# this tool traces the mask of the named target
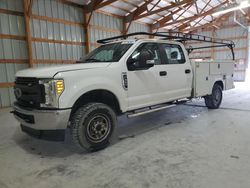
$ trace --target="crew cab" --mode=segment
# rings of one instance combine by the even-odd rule
[[[108,144],[117,125],[117,116],[127,113],[129,118],[167,108],[173,107],[178,100],[200,97],[204,97],[206,106],[211,109],[218,109],[222,100],[222,91],[234,88],[233,79],[233,74],[234,60],[204,60],[190,59],[189,54],[193,49],[187,50],[183,42],[159,38],[155,39],[124,39],[123,35],[121,41],[116,38],[111,38],[98,48],[94,50],[83,59],[79,60],[75,64],[41,68],[32,68],[20,71],[16,73],[16,79],[14,89],[16,100],[13,113],[16,119],[20,122],[22,130],[26,132],[37,131],[40,136],[47,131],[63,131],[68,128],[70,129],[72,138],[77,145],[90,151],[105,148]]]

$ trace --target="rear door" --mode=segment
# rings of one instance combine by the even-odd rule
[[[164,56],[162,61],[163,61],[164,66],[163,70],[166,71],[167,75],[165,77],[165,82],[164,86],[165,92],[165,98],[169,101],[182,98],[189,97],[191,96],[192,84],[192,79],[193,75],[191,65],[188,59],[186,58],[185,53],[183,49],[180,45],[176,44],[171,44],[161,43],[160,46],[161,52]]]

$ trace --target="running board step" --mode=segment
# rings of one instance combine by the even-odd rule
[[[173,104],[171,105],[163,106],[154,108],[150,108],[147,110],[138,112],[134,112],[127,115],[128,118],[136,117],[139,116],[154,112],[170,108],[175,106],[177,105]]]

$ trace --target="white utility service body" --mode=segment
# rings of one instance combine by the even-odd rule
[[[193,93],[192,97],[198,97],[205,96],[211,94],[212,89],[213,85],[216,81],[222,81],[223,83],[223,89],[226,90],[233,89],[234,87],[233,72],[234,74],[234,61],[228,60],[221,60],[211,61],[205,60],[193,60],[195,61],[191,61],[192,68],[194,72],[193,85]]]

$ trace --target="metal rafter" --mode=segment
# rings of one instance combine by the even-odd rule
[[[133,20],[134,20],[137,15],[139,15],[144,12],[148,10],[147,9],[148,4],[149,4],[154,0],[147,0],[149,1],[145,1],[142,5],[138,6],[135,10],[128,15],[124,17],[123,22],[123,29],[122,33],[125,34],[127,33],[131,25]]]
[[[190,26],[191,26],[191,22],[188,23],[183,25],[177,28],[179,31],[182,31],[186,28]],[[205,6],[201,9],[200,13],[203,13],[208,6],[209,4],[212,0],[209,0]],[[205,19],[206,16],[203,16],[200,20],[196,22],[193,26],[194,27],[200,23],[203,19]],[[197,7],[197,2],[196,5]]]
[[[200,26],[196,27],[189,28],[187,31],[191,32],[199,29],[210,27],[212,27],[212,26],[217,24],[221,22],[222,19],[223,21],[223,19],[228,17],[233,13],[229,13],[225,14],[215,19],[210,22]]]
[[[182,23],[186,21],[190,21],[188,22],[190,23],[201,17],[203,17],[209,15],[213,13],[221,6],[227,3],[227,1],[224,1],[223,3],[216,6],[205,12],[198,15],[196,15],[182,19],[175,21],[170,22],[163,25],[162,27],[169,25],[177,24],[178,23]]]
[[[209,0],[207,3],[202,9],[200,13],[202,13],[204,10],[205,12],[205,10],[208,6],[212,0]]]
[[[135,20],[136,16],[140,15],[141,14],[145,11],[147,10],[148,3],[149,4],[154,0],[147,0],[149,1],[145,1],[141,6],[137,6],[139,7],[137,8],[132,12],[128,15],[126,16],[125,17],[125,22],[127,22],[127,23],[132,21]]]
[[[201,13],[199,11],[198,5],[197,7],[197,2],[195,2],[195,5],[197,14]]]
[[[169,14],[165,17],[152,25],[152,27],[153,29],[160,28],[163,24],[168,22],[169,21],[173,19],[173,15],[178,13],[179,12],[183,10],[182,8],[179,8]],[[192,3],[191,1],[185,5],[184,4],[185,9],[187,6],[189,9],[190,5],[190,3],[192,7]],[[183,15],[185,11],[181,14],[182,15]],[[179,15],[178,19],[180,17]]]
[[[184,0],[182,1],[177,3],[173,3],[164,7],[160,8],[159,9],[148,12],[135,16],[134,20],[135,20],[148,16],[159,13],[159,12],[168,11],[168,10],[176,7],[181,6],[185,4],[191,2],[189,1],[194,1],[192,0]]]
[[[107,6],[111,4],[116,1],[118,0],[107,0],[107,1],[99,3],[99,4],[94,7],[94,11],[95,10],[99,9],[105,6]]]
[[[199,23],[208,15],[204,16],[195,23],[192,27],[195,28],[195,26],[199,24]],[[208,8],[208,6],[211,1],[211,0],[208,1],[208,2],[203,8],[201,12],[202,13],[203,11],[204,13],[207,6]],[[221,6],[223,6],[223,3],[220,3]],[[181,30],[183,31],[185,28],[182,28]],[[214,20],[212,16],[212,22]],[[218,29],[218,26],[215,27]],[[209,21],[208,23],[210,23]],[[215,26],[214,24],[213,26]],[[180,30],[180,28],[178,29]],[[191,25],[191,22],[190,23]]]
[[[188,12],[193,15],[197,15],[197,13],[192,11],[189,9],[187,9],[187,13]],[[198,3],[197,5],[198,11],[200,8],[200,12],[201,14],[201,9],[202,8],[198,7]],[[212,9],[214,7],[209,4],[209,5]],[[205,3],[207,3],[203,0],[201,0]],[[205,20],[209,22],[211,20]],[[165,0],[163,0],[167,2],[169,1]]]
[[[134,8],[138,8],[138,5],[133,2],[131,2],[127,0],[118,0],[120,1],[130,5],[134,6]],[[160,17],[161,19],[162,15],[157,13],[156,15]],[[156,5],[156,7],[161,8],[159,5]],[[155,4],[151,3],[149,4],[153,6]],[[154,20],[154,21],[158,21],[156,20],[158,19]]]

